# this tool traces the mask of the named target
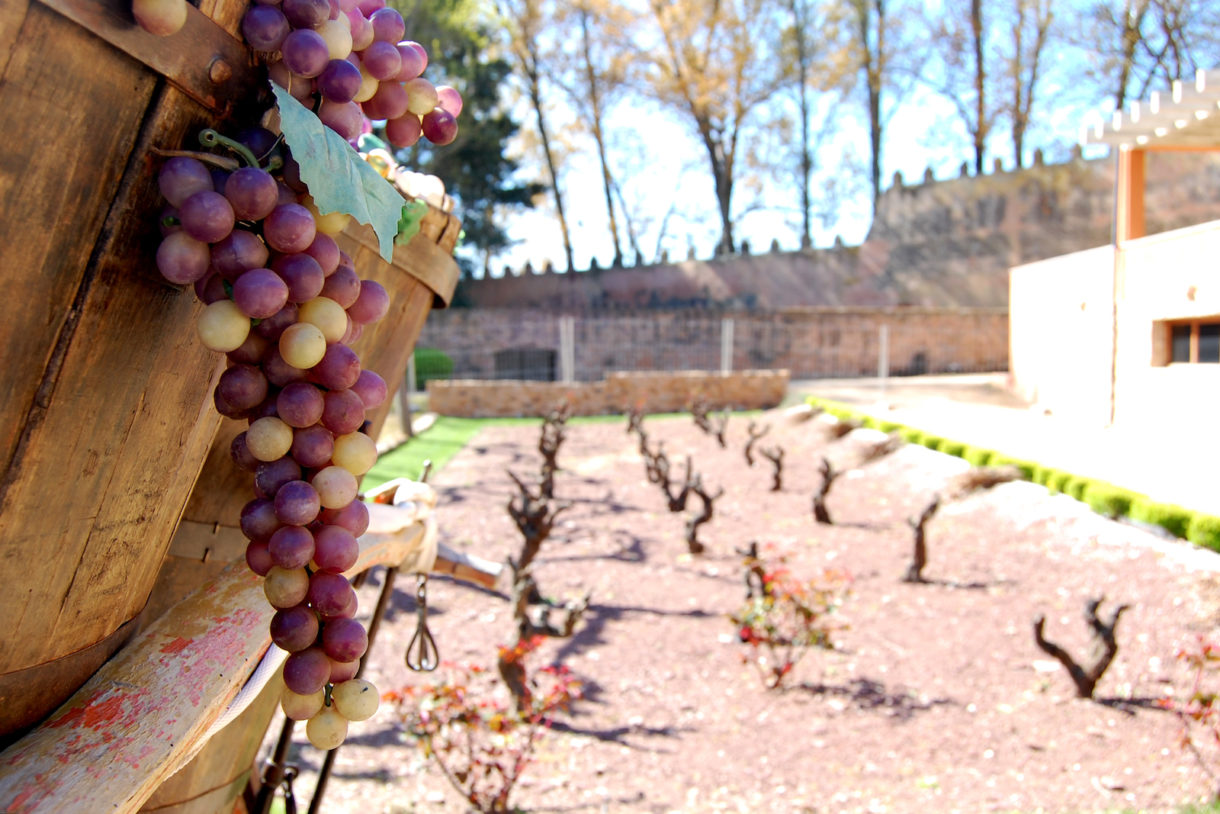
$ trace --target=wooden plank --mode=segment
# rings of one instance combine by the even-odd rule
[[[1119,243],[1145,236],[1145,151],[1141,149],[1120,149],[1117,164],[1115,228],[1115,241]]]
[[[174,34],[164,37],[153,35],[140,28],[131,16],[130,3],[123,0],[39,0],[67,18],[165,77],[183,92],[219,116],[227,115],[235,106],[247,104],[252,91],[262,84],[261,73],[246,45],[194,6],[187,4],[188,16],[183,28]],[[222,8],[241,8],[241,3],[218,4]]]
[[[59,334],[69,316],[109,200],[121,177],[155,82],[132,61],[112,61],[113,53],[105,44],[41,6],[34,5],[26,17],[0,86],[0,109],[6,111],[0,153],[0,261],[7,283],[22,294],[7,298],[0,326],[0,366],[5,372],[6,386],[0,390],[0,490]]]
[[[176,144],[197,125],[205,113],[175,90],[167,86],[138,137],[127,136],[135,148],[130,168],[113,200],[95,251],[95,265],[82,283],[60,335],[58,352],[44,379],[44,399],[24,422],[18,455],[11,456],[7,484],[0,507],[0,568],[11,574],[33,550],[47,553],[38,580],[22,580],[23,591],[5,593],[0,606],[14,621],[14,645],[0,652],[0,673],[42,663],[101,639],[141,610],[219,420],[210,404],[210,390],[222,359],[199,345],[192,327],[201,308],[191,293],[166,284],[156,272],[153,256],[158,238],[152,218],[156,167],[148,158],[151,144]]]
[[[41,726],[4,752],[0,762],[0,810],[13,814],[40,812],[134,812],[201,746],[211,725],[220,718],[270,644],[268,626],[272,613],[264,598],[261,579],[240,562],[231,564],[218,578],[175,606],[113,658]],[[423,541],[423,524],[415,523],[398,533],[362,536],[360,561],[350,574],[378,565],[397,565]]]

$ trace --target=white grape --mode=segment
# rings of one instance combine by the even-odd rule
[[[338,19],[326,21],[315,29],[322,37],[326,43],[330,59],[345,59],[352,51],[352,39],[349,21],[346,14],[340,14]]]
[[[308,322],[298,322],[285,329],[280,338],[278,347],[283,360],[293,367],[304,370],[311,368],[320,362],[326,351],[327,337],[319,327]]]
[[[213,351],[228,353],[240,347],[248,338],[250,330],[250,319],[238,309],[237,305],[231,300],[223,299],[208,305],[200,316],[197,325],[198,335],[203,345]]]
[[[293,607],[304,601],[308,593],[309,585],[309,575],[305,568],[291,569],[285,569],[278,566],[272,566],[264,579],[264,592],[269,604],[278,609],[284,609]]]
[[[317,297],[302,304],[299,309],[298,324],[310,324],[316,326],[322,333],[327,343],[340,342],[347,330],[347,313],[337,302],[326,297]],[[281,354],[283,342],[281,338]]]
[[[354,97],[354,101],[362,103],[369,100],[377,91],[379,87],[379,80],[372,76],[361,66],[360,68],[362,79],[360,87]]]
[[[355,432],[336,437],[334,441],[334,449],[332,455],[332,462],[357,476],[367,473],[377,461],[377,452],[376,443],[368,436],[360,432]]]
[[[347,213],[338,211],[322,214],[311,196],[305,196],[300,203],[310,211],[314,218],[317,231],[333,237],[339,234],[347,227],[351,220],[351,215]]]
[[[324,750],[331,750],[342,744],[346,737],[348,728],[348,721],[333,707],[326,707],[320,712],[308,720],[306,727],[306,733],[309,740],[316,748]]]
[[[301,695],[294,692],[285,687],[281,697],[281,707],[285,715],[290,719],[299,721],[311,719],[323,709],[325,701],[325,688],[308,695]]]
[[[355,475],[343,467],[331,465],[317,472],[311,481],[320,498],[321,504],[325,509],[340,509],[346,506],[356,498],[358,491],[358,483]]]
[[[276,461],[289,453],[294,437],[293,428],[282,420],[274,416],[266,416],[253,421],[246,430],[246,446],[252,456],[258,460],[265,462]]]
[[[380,703],[376,686],[366,680],[357,678],[334,685],[332,692],[332,700],[335,707],[342,716],[349,721],[358,722],[366,720],[372,716],[377,710]]]

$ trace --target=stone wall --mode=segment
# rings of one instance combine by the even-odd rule
[[[573,313],[619,308],[688,308],[767,309],[792,307],[877,306],[1004,307],[1008,304],[1008,268],[1110,243],[1114,195],[1114,161],[1110,159],[1074,160],[982,175],[906,182],[898,175],[878,201],[876,215],[863,245],[800,251],[768,251],[611,269],[594,267],[570,274],[520,268],[497,277],[459,282],[458,302],[481,308],[548,308]],[[1151,152],[1146,158],[1146,209],[1149,234],[1220,218],[1220,154]]]
[[[569,403],[573,415],[587,415],[625,413],[635,407],[648,413],[686,411],[697,397],[704,399],[712,409],[763,409],[780,405],[786,392],[789,379],[787,370],[769,371],[743,371],[726,374],[699,372],[651,373],[615,373],[600,381],[571,383],[506,380],[497,381],[469,380],[428,381],[429,410],[442,415],[467,417],[544,416],[562,402]]]
[[[617,370],[720,370],[722,319],[733,318],[732,370],[787,369],[795,379],[877,375],[883,325],[888,333],[889,370],[892,374],[995,371],[1008,369],[1008,317],[1000,308],[823,308],[778,310],[774,312],[637,311],[575,317],[575,379],[594,382]],[[525,309],[450,309],[431,313],[416,346],[442,349],[455,360],[454,378],[497,378],[495,352],[514,347],[559,351],[558,317],[549,311]]]

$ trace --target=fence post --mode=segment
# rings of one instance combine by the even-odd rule
[[[879,329],[879,343],[878,376],[880,380],[880,398],[883,403],[886,398],[887,382],[889,370],[888,347],[889,332],[888,331],[888,325],[882,324]]]
[[[720,370],[722,374],[727,374],[733,372],[734,320],[731,318],[724,318],[721,322],[721,355]]]
[[[564,316],[559,318],[560,358],[560,380],[565,383],[571,383],[575,381],[574,333],[574,317]]]
[[[406,375],[403,382],[398,391],[399,403],[402,426],[407,438],[413,438],[413,423],[410,400],[411,395],[415,392],[415,379],[416,373],[414,352],[408,358]]]

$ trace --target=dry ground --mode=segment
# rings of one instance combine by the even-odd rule
[[[913,446],[859,467],[861,433],[834,441],[815,422],[793,423],[777,412],[755,419],[773,427],[762,443],[784,447],[783,490],[772,491],[771,464],[744,465],[745,418],[731,418],[725,450],[686,419],[648,419],[644,426],[677,462],[688,451],[707,483],[726,489],[701,535],[709,551],[698,558],[685,553],[682,518],[667,511],[623,423],[569,426],[555,492],[574,504],[544,548],[536,570],[543,593],[560,596],[592,591],[592,601],[578,634],[544,649],[587,680],[591,695],[550,732],[514,799],[524,810],[574,812],[1159,811],[1206,798],[1217,783],[1179,743],[1180,724],[1152,702],[1187,686],[1187,674],[1174,655],[1220,625],[1219,556],[1096,516],[1076,502],[1027,483],[1010,483],[945,504],[929,525],[928,584],[902,582],[913,544],[907,522],[965,463]],[[835,650],[813,652],[799,664],[785,692],[765,691],[727,617],[745,598],[739,549],[752,540],[788,556],[792,570],[812,576],[829,567],[850,573],[852,590],[838,613]],[[538,470],[537,429],[501,427],[484,431],[436,477],[444,542],[497,561],[517,552],[521,541],[505,509],[512,487],[504,469],[532,477]],[[356,728],[338,756],[324,812],[434,812],[464,810],[460,801],[384,708]],[[445,659],[490,664],[512,630],[506,597],[438,578],[431,581],[432,628]],[[1047,636],[1082,657],[1088,640],[1080,612],[1087,598],[1131,605],[1118,627],[1119,653],[1092,701],[1077,699],[1067,674],[1032,643],[1031,620],[1045,613]],[[414,629],[413,579],[401,580],[366,675],[384,690],[426,680],[406,670],[401,655]],[[828,495],[834,526],[816,525],[809,508],[823,454],[845,472]],[[297,794],[308,799],[319,755],[308,747],[295,753],[303,771]],[[362,608],[372,608],[379,574],[362,591]]]

